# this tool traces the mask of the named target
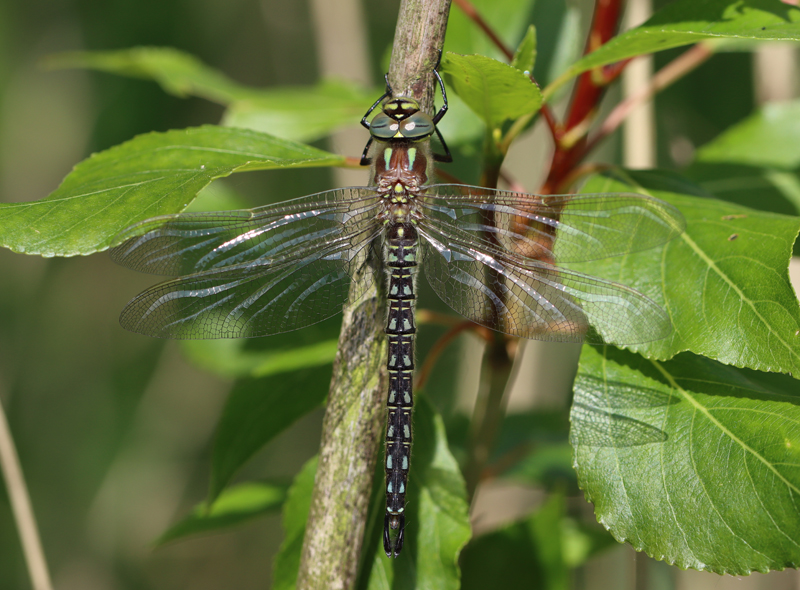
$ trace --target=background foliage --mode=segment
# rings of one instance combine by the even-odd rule
[[[794,468],[797,379],[755,371],[797,372],[800,339],[787,328],[798,325],[800,310],[784,269],[799,227],[797,103],[755,109],[751,45],[720,53],[656,98],[660,172],[613,171],[590,180],[583,191],[642,190],[678,205],[688,219],[687,233],[669,246],[632,257],[591,264],[591,273],[614,277],[646,293],[675,315],[676,333],[669,341],[633,348],[654,360],[614,349],[584,348],[575,393],[574,424],[586,410],[608,417],[609,444],[599,444],[585,431],[573,430],[579,481],[613,535],[683,567],[743,573],[798,563],[790,497],[800,483]],[[323,402],[335,346],[338,318],[302,331],[246,343],[166,345],[120,331],[114,319],[128,297],[153,281],[116,268],[104,257],[44,260],[0,251],[0,396],[10,418],[58,588],[263,587],[282,538],[274,575],[276,587],[289,586],[302,533]],[[180,207],[211,181],[241,170],[304,167],[302,171],[238,174],[209,186],[194,206],[205,208],[251,207],[330,188],[333,181],[323,166],[339,162],[323,139],[328,133],[357,121],[375,91],[318,80],[313,49],[316,40],[306,4],[242,2],[224,6],[119,2],[49,5],[44,19],[34,2],[0,8],[0,65],[2,241],[8,248],[49,257],[96,252],[138,214],[132,183],[142,160],[173,201],[160,201],[150,214]],[[540,401],[521,410],[512,409],[497,444],[498,461],[521,447],[534,450],[506,470],[502,481],[534,490],[534,498],[507,522],[467,546],[462,563],[465,588],[487,579],[565,588],[574,569],[611,544],[582,501],[567,444],[567,424]],[[427,388],[433,403],[420,405],[417,428],[430,436],[415,452],[420,534],[436,517],[451,556],[463,540],[454,460],[462,460],[469,412],[457,394],[467,375],[456,346],[440,360]],[[797,11],[775,1],[693,4],[678,0],[646,32],[622,36],[572,72],[655,48],[743,30],[797,36]],[[512,0],[477,4],[508,45],[521,47],[515,65],[535,62],[534,73],[542,84],[555,80],[580,53],[592,7]],[[443,65],[449,85],[492,127],[535,108],[542,100],[517,70],[491,62],[452,57]],[[456,98],[441,130],[457,155],[451,173],[475,183],[484,137],[481,122]],[[398,7],[366,2],[372,86],[380,87]],[[389,567],[379,554],[366,584],[412,584],[417,575],[451,588],[458,572],[421,561]],[[0,512],[0,585],[26,588],[27,580],[5,497]],[[446,50],[502,57],[454,6]],[[546,141],[535,135],[514,148],[525,156],[508,168],[531,191],[538,185],[535,157],[544,158]],[[90,194],[104,237],[86,233],[82,218],[62,203]],[[196,150],[227,145],[249,153],[230,157],[216,168],[192,168]],[[245,522],[233,534],[185,540],[150,551],[150,543]],[[207,493],[211,464],[211,499],[223,494],[202,524],[187,514]],[[66,50],[46,62],[52,67],[84,66],[125,76],[35,69],[38,59]],[[25,235],[26,222],[40,218],[44,206],[55,228],[74,229]],[[620,444],[619,423],[638,436],[647,424],[654,444]],[[427,326],[420,335],[420,360],[444,330]],[[178,49],[84,54],[74,50],[113,50],[146,45]],[[579,569],[572,582],[591,587],[592,569]],[[613,136],[599,158],[619,162]],[[496,101],[490,90],[500,84],[516,101]],[[423,292],[422,306],[445,311],[435,297]],[[702,497],[707,521],[689,517]],[[672,49],[655,55],[660,65],[683,51]],[[647,273],[660,267],[677,273],[658,280]],[[220,121],[252,131],[200,126]],[[491,84],[464,84],[479,71]],[[80,165],[56,188],[77,161],[103,150]],[[642,576],[670,576],[657,566]],[[651,474],[644,467],[666,464],[670,467]],[[709,531],[721,545],[702,544]],[[283,505],[285,538],[277,524]],[[290,141],[315,141],[316,150]],[[286,139],[266,139],[264,130]]]

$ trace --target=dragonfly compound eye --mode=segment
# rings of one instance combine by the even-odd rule
[[[434,133],[434,123],[430,116],[422,112],[417,112],[406,119],[402,121],[400,131],[403,137],[409,139],[422,139],[428,137]]]
[[[370,124],[369,130],[372,137],[381,140],[387,140],[391,139],[397,135],[400,125],[397,121],[385,113],[381,112],[376,115]]]

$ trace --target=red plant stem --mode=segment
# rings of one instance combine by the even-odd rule
[[[694,46],[666,65],[653,76],[648,86],[633,94],[617,105],[603,122],[598,130],[592,138],[586,142],[579,156],[583,158],[601,141],[616,130],[634,109],[651,98],[657,93],[699,66],[712,56],[713,52],[707,44],[701,43]]]
[[[618,76],[624,65],[604,69],[604,77],[600,80],[596,80],[596,73],[589,71],[580,75],[573,92],[573,97],[564,127],[565,133],[578,126],[585,125],[587,118],[592,116],[596,111],[608,82]],[[584,51],[584,55],[598,48],[612,38],[616,32],[621,11],[621,0],[596,0],[592,25]],[[556,145],[548,176],[540,191],[543,194],[552,194],[555,187],[560,186],[564,177],[569,174],[577,163],[576,154],[581,153],[587,137],[583,135],[573,144],[568,146]]]
[[[598,103],[605,89],[606,84],[597,84],[596,74],[591,71],[587,71],[580,75],[574,92],[573,98],[565,124],[565,129],[569,130],[579,124],[596,109]],[[621,10],[621,0],[597,0],[595,6],[592,25],[584,51],[584,55],[592,52],[607,42],[615,35]]]

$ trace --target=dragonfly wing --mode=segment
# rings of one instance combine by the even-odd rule
[[[631,411],[650,410],[680,403],[680,399],[665,391],[579,374],[575,380],[575,396],[570,415],[571,426],[570,439],[573,445],[579,445],[610,447],[626,447],[667,441],[668,435],[663,430],[625,414]]]
[[[651,443],[664,443],[668,438],[667,433],[660,429],[647,423],[627,416],[588,406],[575,402],[572,407],[570,414],[571,427],[570,432],[570,442],[575,448],[579,445],[602,447],[623,447],[638,446]]]
[[[605,343],[629,344],[654,340],[667,336],[671,330],[670,319],[663,309],[642,294],[628,287],[506,252],[484,243],[476,244],[468,233],[453,227],[442,229],[423,220],[420,224],[420,234],[425,238],[423,266],[430,285],[439,296],[458,313],[477,323],[510,335],[542,340],[563,341],[599,340],[587,330],[591,324]]]
[[[205,213],[188,213],[152,218],[129,228],[117,237],[123,243],[111,250],[112,259],[125,267],[152,274],[180,276],[257,261],[276,264],[284,260],[302,258],[304,252],[323,247],[352,232],[352,227],[368,224],[379,202],[373,190],[366,188],[344,188],[330,191],[256,209]]]
[[[125,329],[156,337],[186,339],[254,337],[280,333],[306,327],[341,312],[350,292],[350,277],[360,270],[368,275],[359,285],[362,291],[352,295],[357,298],[374,279],[370,263],[373,241],[379,234],[380,228],[374,221],[357,234],[341,237],[338,242],[331,244],[312,243],[302,251],[308,255],[278,262],[262,259],[202,272],[161,283],[145,291],[128,303],[119,319]]]
[[[623,193],[545,196],[458,185],[432,185],[426,189],[423,207],[427,216],[456,226],[480,243],[493,242],[516,255],[547,262],[575,262],[599,259],[646,250],[667,242],[681,234],[686,225],[680,212],[670,204],[646,195]]]

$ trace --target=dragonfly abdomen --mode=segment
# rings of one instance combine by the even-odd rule
[[[398,223],[388,225],[386,239],[386,265],[390,276],[388,293],[389,307],[387,320],[389,389],[388,400],[388,421],[386,437],[386,511],[384,527],[384,548],[388,557],[395,557],[403,547],[405,519],[404,513],[411,444],[411,417],[413,405],[412,381],[414,366],[414,337],[416,330],[414,319],[415,297],[415,276],[417,268],[418,235],[412,223]]]

